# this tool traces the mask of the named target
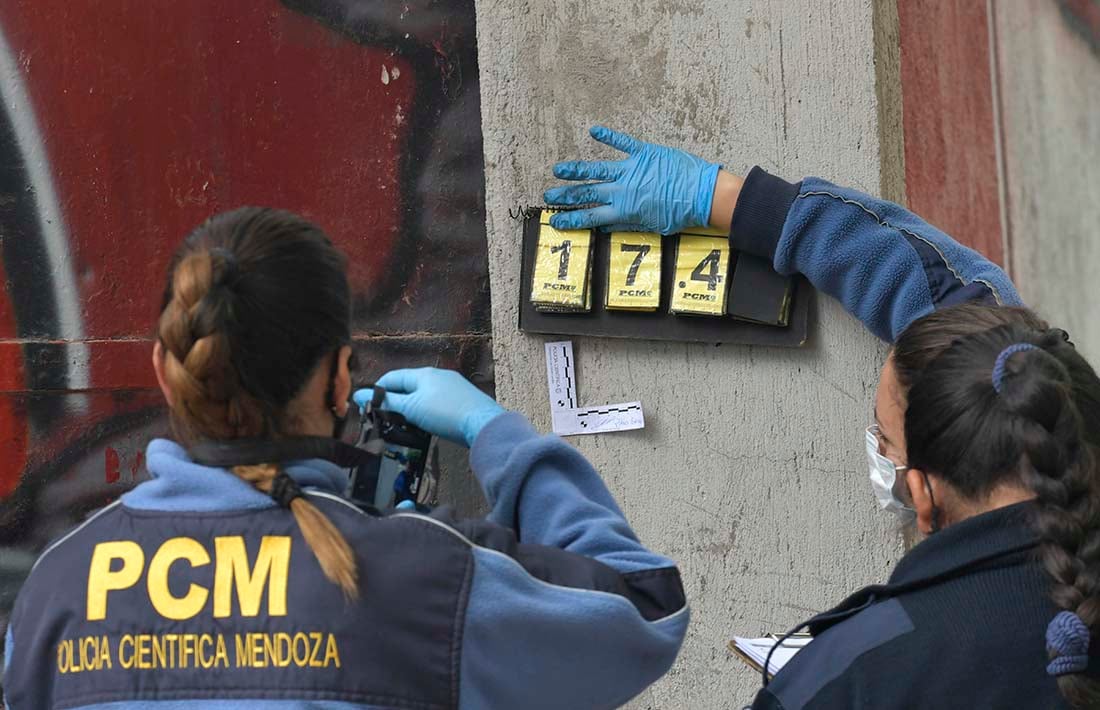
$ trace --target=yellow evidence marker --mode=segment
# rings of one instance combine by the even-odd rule
[[[726,314],[726,298],[730,256],[728,237],[709,236],[687,233],[682,233],[679,237],[675,262],[675,275],[669,312],[675,314],[722,316]]]
[[[542,210],[540,217],[540,224],[532,279],[531,302],[537,310],[544,312],[588,312],[591,308],[590,283],[593,239],[591,230],[558,230],[549,225],[550,211]]]
[[[658,308],[660,300],[662,254],[662,237],[656,233],[638,232],[611,232],[610,240],[608,279],[604,306],[609,310],[622,310],[651,312]]]

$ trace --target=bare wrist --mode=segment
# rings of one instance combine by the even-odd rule
[[[740,177],[724,170],[720,170],[716,181],[709,222],[710,226],[724,231],[728,231],[732,222],[732,218],[744,180]]]

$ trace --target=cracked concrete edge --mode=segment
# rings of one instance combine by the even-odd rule
[[[875,87],[878,127],[880,166],[880,193],[882,197],[902,205],[906,204],[903,113],[904,109],[900,61],[900,32],[897,0],[873,0],[872,11],[872,22],[874,38]]]

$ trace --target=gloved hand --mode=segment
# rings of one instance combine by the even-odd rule
[[[401,369],[387,373],[375,383],[387,391],[382,408],[401,414],[414,425],[453,442],[471,446],[481,430],[489,421],[505,411],[499,404],[455,371],[427,367],[416,369]],[[361,409],[372,400],[374,390],[362,389],[354,392],[353,399]]]
[[[687,227],[708,225],[717,177],[721,167],[683,151],[644,142],[601,126],[590,128],[592,138],[629,154],[626,159],[619,161],[573,161],[558,163],[553,170],[556,177],[568,180],[598,180],[602,182],[552,188],[544,193],[547,205],[575,205],[598,203],[598,207],[560,213],[551,217],[551,225],[557,229],[582,229],[599,226],[606,231],[646,231],[668,234],[678,232]]]

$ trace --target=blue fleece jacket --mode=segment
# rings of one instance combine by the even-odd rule
[[[672,561],[648,551],[637,539],[595,470],[576,450],[556,436],[539,436],[520,414],[505,413],[492,420],[479,435],[471,451],[471,464],[492,506],[489,518],[517,531],[523,550],[508,554],[461,532],[468,528],[443,526],[437,519],[403,512],[390,517],[420,520],[460,538],[472,549],[473,569],[461,638],[458,708],[617,708],[665,673],[675,659],[690,618],[680,590],[678,608],[647,614],[623,595],[586,587],[574,580],[565,585],[549,582],[546,570],[531,572],[523,563],[548,547],[553,555],[541,557],[540,565],[574,565],[581,555],[600,569],[645,578],[652,574],[676,574]],[[148,446],[147,462],[152,479],[137,486],[116,504],[135,511],[211,512],[270,509],[272,500],[227,471],[194,464],[177,443],[157,439]],[[80,707],[119,710],[150,706],[175,710],[257,708],[348,710],[381,706],[315,699],[287,700],[206,699],[92,703]],[[344,489],[347,473],[326,461],[305,461],[286,467],[291,476],[314,495],[333,501]],[[95,521],[90,521],[45,550],[38,565],[82,534],[95,534]],[[7,661],[20,654],[9,628]],[[18,639],[18,624],[35,624],[32,618],[12,618]]]
[[[845,309],[877,336],[892,343],[910,323],[940,307],[971,301],[1021,306],[1020,298],[1006,273],[981,254],[962,245],[901,206],[811,176],[793,185],[755,166],[745,180],[731,224],[731,247],[772,259],[776,270],[783,274],[804,274],[817,289],[838,299]]]

